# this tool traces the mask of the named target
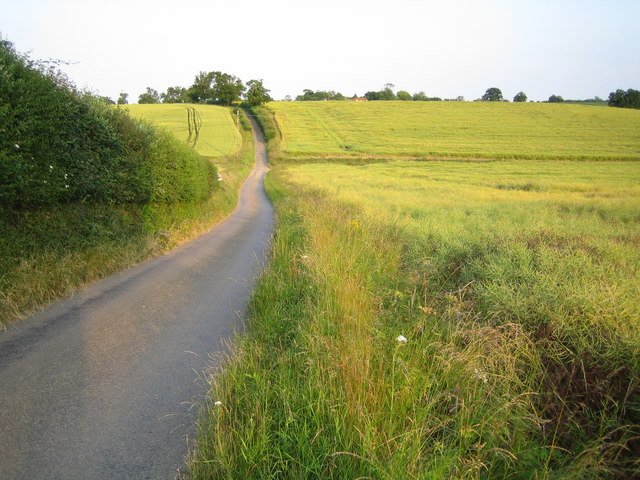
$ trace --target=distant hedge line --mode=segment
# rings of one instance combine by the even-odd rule
[[[171,203],[202,200],[208,197],[216,184],[217,173],[214,165],[165,131],[130,117],[126,112],[107,105],[100,99],[79,92],[53,67],[47,68],[17,53],[9,41],[0,40],[0,206],[12,208],[30,208],[66,202],[83,201],[114,203]]]

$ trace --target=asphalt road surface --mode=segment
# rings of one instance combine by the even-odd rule
[[[183,463],[193,436],[197,410],[193,405],[207,391],[201,373],[213,363],[209,354],[224,350],[226,342],[239,329],[258,273],[266,260],[273,227],[273,210],[264,192],[263,180],[267,167],[264,139],[254,123],[256,168],[242,187],[238,207],[231,216],[211,231],[165,255],[97,283],[0,334],[0,479],[172,479]]]

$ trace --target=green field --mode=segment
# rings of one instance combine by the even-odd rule
[[[285,157],[358,157],[412,157],[417,158],[450,157],[476,158],[601,159],[640,159],[640,111],[614,108],[598,108],[582,105],[482,102],[272,102],[267,106],[275,115],[282,139],[281,150]]]
[[[124,106],[133,116],[146,119],[166,128],[170,131],[179,139],[185,141],[188,137],[187,107],[195,107],[202,120],[202,126],[199,139],[195,147],[196,151],[204,156],[217,158],[226,156],[236,153],[240,145],[239,135],[230,108],[212,105],[158,104],[136,104]]]
[[[621,152],[638,151],[637,130],[638,112],[580,106],[437,103],[421,105],[380,102],[363,105],[345,102],[287,103],[269,103],[279,125],[264,128],[280,161],[271,173],[267,187],[279,216],[272,261],[261,280],[251,306],[250,327],[213,383],[200,424],[199,446],[190,463],[192,478],[553,479],[614,479],[640,477],[640,287],[640,161],[612,161],[615,157],[637,158]],[[449,159],[420,162],[397,159],[425,143],[416,132],[424,132],[428,114],[438,110],[444,132],[436,152]],[[471,112],[482,112],[504,131],[508,112],[516,115],[526,142],[485,134],[460,133]],[[547,113],[549,121],[567,126],[545,153],[539,153],[550,133],[538,124]],[[453,152],[471,152],[484,141],[483,151],[499,161],[454,160]],[[607,118],[608,131],[620,133],[608,150],[596,126]],[[421,112],[422,123],[400,123],[400,113]],[[359,151],[341,149],[344,138],[359,139]],[[264,123],[274,116],[257,110]],[[506,159],[511,154],[528,160]]]

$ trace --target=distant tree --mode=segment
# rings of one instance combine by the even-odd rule
[[[364,94],[365,99],[366,98],[370,101],[376,100],[380,100],[380,92],[376,91],[369,91]]]
[[[397,96],[396,94],[398,100],[409,101],[413,100],[413,99],[412,95],[408,92],[403,90],[401,90],[397,92]]]
[[[166,92],[161,93],[162,103],[185,103],[189,101],[187,94],[187,89],[179,86],[173,87],[168,87]]]
[[[560,103],[564,102],[564,100],[561,96],[557,95],[551,95],[548,100],[548,103]]]
[[[495,87],[490,87],[492,88],[487,89],[485,93],[481,98],[482,101],[502,101],[503,97],[502,93],[500,89]]]
[[[285,101],[292,101],[292,99],[291,95],[285,95],[284,100]]]
[[[397,98],[392,89],[390,88],[386,88],[380,92],[380,100],[396,100]],[[386,85],[390,85],[392,84],[388,84]]]
[[[527,95],[523,92],[521,91],[515,95],[513,99],[513,102],[526,102],[527,100]]]
[[[157,90],[147,87],[145,93],[139,95],[138,104],[154,104],[160,102],[160,96]]]
[[[121,92],[117,101],[118,106],[119,105],[123,105],[128,104],[128,94],[124,92]]]
[[[439,97],[429,97],[422,91],[415,93],[411,98],[415,101],[440,101],[443,100]],[[400,92],[397,93],[400,94]]]
[[[317,100],[317,98],[315,98],[315,93],[313,90],[309,89],[303,89],[303,94],[296,96],[296,101],[308,101]]]
[[[623,108],[629,108],[640,109],[640,91],[632,89],[628,89],[626,92],[623,90],[619,89],[614,92],[611,92],[608,99],[608,105],[611,106]]]
[[[308,89],[304,89],[303,94],[296,97],[296,101],[315,101],[338,100],[345,100],[344,95],[339,92],[331,91],[315,91]]]
[[[245,87],[241,80],[233,75],[217,71],[211,72],[200,72],[195,78],[193,85],[187,91],[186,96],[192,103],[200,103],[228,105],[239,102],[244,91]]]
[[[465,101],[464,96],[457,96],[456,99],[456,101],[460,101],[461,102]]]
[[[206,72],[202,71],[195,77],[194,82],[187,92],[187,96],[190,102],[195,103],[207,103],[214,100],[213,86],[212,85],[214,81],[215,72]]]
[[[220,72],[214,72],[214,78],[213,93],[215,99],[213,103],[224,105],[230,105],[240,101],[242,95],[246,88],[245,87],[241,80],[233,75]]]
[[[272,101],[273,99],[269,94],[269,90],[264,87],[262,80],[249,80],[247,83],[247,90],[245,95],[248,102],[251,106],[255,106]]]
[[[384,90],[378,91],[372,91],[366,92],[364,96],[369,100],[396,100],[397,97],[391,88],[385,88]],[[387,87],[392,84],[386,84]]]

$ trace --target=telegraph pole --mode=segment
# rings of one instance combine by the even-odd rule
[[[236,118],[237,138],[237,147],[236,152],[237,162],[239,162],[240,145],[241,139],[240,125],[239,121],[240,111],[238,107],[236,110]]]

